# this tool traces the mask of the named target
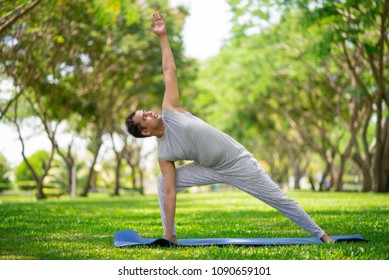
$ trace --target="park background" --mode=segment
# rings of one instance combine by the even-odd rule
[[[298,254],[294,249],[266,254],[257,251],[214,254],[201,250],[182,255],[174,251],[168,254],[152,252],[155,258],[190,258],[197,254],[201,258],[267,257],[272,258],[343,258],[388,259],[389,187],[389,157],[388,30],[389,1],[266,1],[180,1],[19,0],[1,2],[0,37],[1,121],[0,182],[0,205],[4,218],[2,225],[3,236],[18,233],[28,239],[38,232],[50,231],[53,236],[35,237],[31,254],[27,252],[11,237],[3,238],[1,258],[122,258],[121,253],[81,253],[72,247],[59,254],[53,252],[45,253],[39,248],[53,238],[64,238],[61,248],[85,231],[91,218],[81,212],[94,213],[97,223],[106,222],[104,229],[94,223],[89,230],[109,244],[110,232],[128,227],[131,218],[138,222],[129,225],[150,236],[161,234],[155,192],[155,178],[158,173],[156,162],[155,139],[140,141],[129,136],[123,130],[123,122],[128,113],[138,108],[149,108],[159,112],[164,90],[159,42],[150,29],[152,11],[159,10],[165,15],[172,48],[176,61],[183,107],[231,135],[247,147],[276,182],[308,210],[315,211],[320,222],[339,235],[360,231],[378,243],[351,249],[345,245],[331,255],[324,249],[319,253]],[[182,235],[209,237],[203,225],[189,226],[194,219],[216,224],[210,213],[212,208],[228,222],[211,228],[211,235],[217,237],[219,233],[234,235],[286,235],[290,225],[276,214],[225,186],[196,187],[197,196],[182,195],[181,213],[187,214],[181,223],[186,226]],[[253,229],[240,223],[243,218],[250,224],[285,225],[276,233]],[[64,216],[63,226],[73,233],[73,237],[63,237],[55,221]],[[115,225],[103,215],[128,220]],[[148,258],[147,252],[139,251],[138,258]],[[291,234],[302,233],[295,227]],[[34,227],[28,219],[37,220]],[[92,240],[89,246],[99,246]],[[232,230],[225,230],[229,222]],[[108,211],[107,204],[114,208]]]

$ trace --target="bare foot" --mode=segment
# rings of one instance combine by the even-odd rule
[[[176,244],[178,244],[178,243],[177,239],[175,235],[171,235],[171,236],[164,235],[164,238]]]
[[[178,244],[178,242],[176,236],[173,236],[171,240],[173,243]]]
[[[321,237],[321,241],[322,241],[326,243],[335,243],[335,240],[327,234],[325,234]]]

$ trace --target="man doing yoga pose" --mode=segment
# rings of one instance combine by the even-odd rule
[[[162,174],[158,178],[158,194],[164,234],[164,238],[177,243],[176,232],[174,221],[176,206],[176,193],[192,186],[200,186],[218,183],[230,184],[244,191],[278,210],[304,229],[324,242],[330,243],[335,241],[322,230],[296,202],[282,193],[280,189],[270,178],[253,156],[242,145],[226,134],[218,130],[180,107],[179,102],[179,94],[175,63],[169,42],[164,19],[158,12],[153,12],[152,31],[159,37],[162,54],[162,64],[165,88],[162,106],[162,116],[151,111],[139,110],[132,113],[125,120],[128,132],[137,138],[156,136],[158,144],[158,160]],[[193,162],[176,168],[174,162],[180,160],[192,160]]]

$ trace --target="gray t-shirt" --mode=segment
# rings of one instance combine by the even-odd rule
[[[206,167],[221,168],[227,166],[236,161],[239,156],[248,152],[243,146],[231,137],[189,113],[183,113],[172,110],[163,110],[162,119],[165,125],[165,131],[162,137],[158,138],[158,156],[169,161],[188,160],[192,160]]]

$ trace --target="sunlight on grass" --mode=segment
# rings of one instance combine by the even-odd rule
[[[0,197],[0,207],[2,215],[0,226],[0,259],[205,259],[374,259],[389,259],[389,198],[388,194],[344,193],[315,193],[303,191],[290,191],[286,193],[298,202],[322,228],[333,235],[344,235],[359,234],[368,239],[370,243],[357,243],[262,247],[239,247],[235,246],[186,248],[157,248],[143,247],[118,249],[113,247],[113,235],[117,230],[134,229],[143,237],[162,237],[162,231],[157,196],[138,196],[109,197],[101,194],[87,199],[79,198],[75,199],[65,198],[39,201],[26,197]],[[178,195],[176,220],[179,238],[246,237],[308,237],[307,233],[275,210],[242,192],[229,191],[224,192],[188,194],[183,192]]]

